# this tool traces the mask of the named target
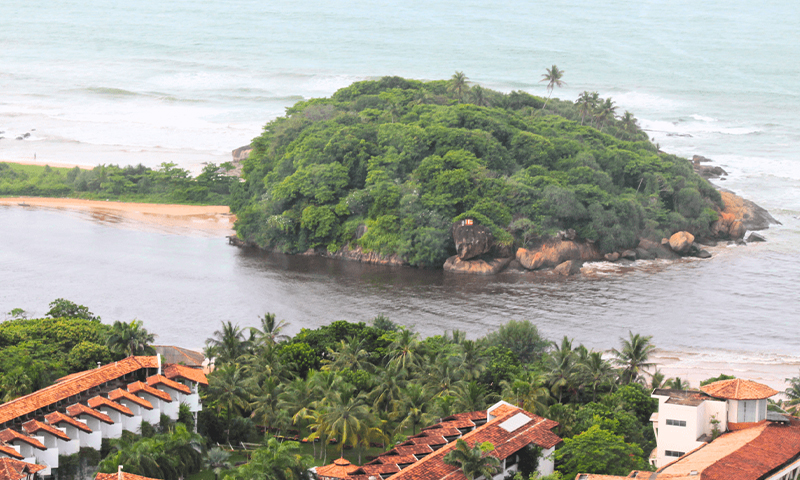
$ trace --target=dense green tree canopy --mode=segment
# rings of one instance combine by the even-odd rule
[[[687,160],[659,152],[630,115],[619,121],[615,116],[613,101],[590,95],[580,104],[552,99],[543,113],[544,99],[522,92],[500,93],[483,88],[471,91],[462,72],[449,81],[423,82],[394,77],[355,83],[328,98],[303,101],[288,109],[286,115],[268,123],[244,166],[245,183],[233,185],[231,207],[238,216],[236,227],[239,237],[263,247],[294,253],[314,248],[335,251],[346,245],[384,254],[396,254],[415,266],[439,266],[454,251],[449,230],[452,221],[470,216],[491,229],[499,243],[522,245],[534,238],[572,227],[584,238],[597,241],[604,251],[635,246],[640,235],[659,239],[679,229],[704,234],[716,218],[715,203],[721,202],[718,192],[694,173]],[[581,125],[589,114],[594,117],[593,125]]]

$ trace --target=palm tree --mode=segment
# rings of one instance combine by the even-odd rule
[[[24,372],[22,368],[17,368],[10,372],[9,372],[2,376],[2,383],[0,383],[0,392],[2,392],[2,397],[0,401],[4,402],[8,402],[17,398],[28,394],[33,391],[32,382],[28,375]]]
[[[387,413],[394,410],[402,395],[402,390],[405,385],[405,376],[402,370],[398,371],[388,366],[386,369],[381,372],[375,387],[369,394],[368,397],[375,409]]]
[[[469,89],[468,83],[468,77],[464,73],[460,71],[456,71],[449,81],[449,90],[453,92],[458,96],[459,102],[462,100],[464,92]]]
[[[788,399],[785,404],[786,406],[791,407],[790,410],[795,411],[798,409],[798,405],[800,405],[800,377],[794,377],[785,379],[789,386],[784,392]]]
[[[656,370],[651,376],[650,388],[653,389],[661,388],[665,380],[665,376],[660,370]]]
[[[265,447],[260,448],[253,452],[249,462],[237,468],[237,470],[228,475],[237,480],[267,479],[274,480],[312,480],[312,475],[309,470],[313,462],[309,456],[299,454],[299,442],[280,442],[274,438],[270,438]]]
[[[579,363],[579,368],[587,381],[592,386],[592,401],[596,401],[596,395],[598,387],[606,383],[610,384],[614,381],[615,373],[610,363],[602,358],[602,352],[591,352],[585,360]]]
[[[246,386],[246,379],[243,374],[241,369],[230,366],[215,370],[208,378],[209,383],[206,392],[206,398],[210,405],[216,409],[219,414],[225,408],[228,425],[234,413],[241,413],[241,411],[249,406],[248,401],[251,395]],[[228,442],[230,432],[228,430]]]
[[[213,471],[215,476],[215,480],[219,480],[220,473],[224,470],[229,470],[233,468],[232,464],[228,460],[230,456],[230,453],[218,447],[212,447],[207,453],[204,462],[204,468]]]
[[[112,352],[122,354],[126,356],[141,355],[154,355],[155,351],[150,344],[155,340],[155,335],[150,333],[144,328],[141,321],[135,319],[128,323],[119,321],[115,321],[106,339],[106,344]]]
[[[677,390],[690,390],[690,384],[688,380],[683,380],[678,377],[665,381],[664,386],[665,388]]]
[[[619,351],[613,348],[612,352],[615,357],[615,363],[623,369],[620,375],[620,380],[622,384],[628,384],[634,382],[643,383],[645,371],[656,364],[648,361],[656,347],[650,343],[652,336],[633,335],[629,330],[629,339],[619,338],[622,343],[622,349]]]
[[[467,383],[461,383],[455,386],[454,391],[454,395],[455,399],[454,406],[457,411],[464,412],[472,412],[482,410],[486,408],[488,402],[493,402],[497,396],[493,393],[487,393],[485,386],[475,381],[471,381]]]
[[[520,407],[529,412],[544,416],[546,412],[551,399],[550,391],[547,385],[547,379],[545,374],[530,371],[517,378],[510,381],[501,381],[500,386],[502,390],[502,399]]]
[[[361,396],[346,395],[337,395],[329,399],[328,403],[319,411],[319,415],[315,424],[310,427],[316,431],[312,434],[313,439],[323,434],[328,438],[335,438],[339,441],[340,449],[340,455],[343,455],[343,449],[345,445],[357,446],[359,435],[365,432],[365,422],[371,416]]]
[[[251,416],[258,424],[266,426],[268,432],[272,424],[281,411],[279,404],[279,398],[283,390],[282,385],[277,378],[271,377],[266,380],[258,391],[253,395],[254,399],[249,405],[252,411]]]
[[[324,359],[322,370],[338,371],[345,370],[359,370],[372,371],[373,365],[369,360],[370,354],[365,347],[365,341],[356,337],[351,337],[346,340],[342,340],[338,342],[336,350],[328,347],[327,351],[332,360]]]
[[[578,110],[581,116],[581,125],[583,125],[585,117],[594,110],[596,106],[596,102],[592,94],[587,91],[583,91],[575,102],[578,107]]]
[[[572,348],[572,341],[565,335],[560,345],[554,342],[555,350],[549,354],[546,360],[546,364],[548,371],[548,376],[553,394],[558,396],[558,402],[562,403],[563,392],[573,388],[578,372],[577,368],[576,355]]]
[[[303,419],[307,417],[310,412],[309,406],[317,399],[317,390],[314,385],[313,381],[310,377],[306,379],[296,378],[286,384],[279,396],[279,404],[280,408],[286,410],[292,418],[292,424],[296,425]]]
[[[601,130],[605,125],[606,121],[610,118],[613,119],[617,108],[611,98],[606,98],[604,102],[598,105],[597,110],[595,116],[600,123],[601,121]]]
[[[483,106],[490,106],[485,96],[485,91],[480,85],[476,85],[471,88],[472,99],[475,105],[480,107]]]
[[[477,342],[470,340],[464,340],[461,344],[461,353],[458,357],[459,362],[458,369],[461,378],[465,380],[477,380],[487,367],[487,359],[482,353],[483,349],[479,346]]]
[[[620,119],[623,125],[623,130],[631,134],[635,133],[638,129],[637,120],[630,111],[626,111]]]
[[[473,480],[478,477],[483,477],[490,480],[500,469],[500,460],[496,457],[488,453],[495,449],[492,444],[487,442],[482,445],[475,445],[471,448],[463,439],[458,439],[455,448],[446,454],[443,459],[446,464],[459,467],[468,480]]]
[[[289,324],[285,321],[276,321],[276,315],[272,313],[266,313],[264,316],[259,318],[261,328],[250,327],[250,329],[258,343],[263,344],[276,344],[289,339],[290,337],[280,332]]]
[[[561,87],[566,83],[561,80],[564,73],[564,70],[559,70],[556,65],[552,65],[552,67],[546,69],[546,73],[542,75],[540,82],[548,82],[547,87],[548,93],[548,97],[545,103],[541,109],[544,110],[549,99],[555,86]]]
[[[235,362],[237,359],[247,351],[248,343],[245,339],[243,330],[237,325],[233,325],[231,321],[222,323],[222,328],[214,332],[212,337],[206,341],[206,349],[205,353],[207,358],[214,358],[214,362],[216,366]]]
[[[431,396],[426,388],[416,383],[410,383],[404,392],[399,404],[399,408],[396,413],[395,418],[402,418],[397,427],[397,432],[412,427],[412,434],[415,435],[417,426],[421,424],[428,424],[436,418],[429,410]]]
[[[394,334],[394,341],[389,347],[389,364],[402,370],[410,371],[416,366],[417,360],[417,352],[419,345],[418,334],[404,328]]]

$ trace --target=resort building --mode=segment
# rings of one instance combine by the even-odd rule
[[[443,457],[456,447],[456,441],[462,438],[469,446],[490,442],[496,447],[490,454],[501,460],[501,469],[493,480],[501,480],[516,471],[522,450],[531,445],[538,446],[542,453],[537,471],[544,476],[554,471],[553,452],[562,439],[551,431],[558,423],[525,411],[508,403],[501,401],[487,410],[453,415],[443,419],[438,424],[425,428],[421,432],[362,466],[354,465],[342,458],[329,465],[318,467],[316,473],[320,480],[456,480],[462,480],[466,478],[459,468],[444,463]]]
[[[35,474],[45,469],[45,466],[33,464],[7,457],[0,457],[0,480],[33,480]]]
[[[197,385],[207,385],[207,380],[202,370],[182,365],[167,365],[163,370],[159,356],[131,357],[90,370],[63,377],[50,386],[30,394],[0,405],[0,462],[11,460],[40,465],[33,470],[16,470],[30,475],[49,476],[58,468],[58,456],[76,454],[82,446],[100,450],[103,438],[119,438],[124,430],[139,431],[143,420],[157,424],[163,414],[177,421],[181,403],[186,403],[194,414],[202,409]]]
[[[800,475],[800,418],[767,411],[767,398],[779,393],[767,386],[751,381],[736,379],[716,382],[702,387],[700,392],[656,388],[651,396],[659,400],[659,411],[650,418],[656,431],[657,447],[650,459],[657,468],[656,472],[633,472],[627,477],[587,474],[578,474],[577,480],[667,479],[674,480],[796,480]]]

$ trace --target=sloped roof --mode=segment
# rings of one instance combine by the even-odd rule
[[[146,393],[153,396],[165,401],[170,402],[172,401],[172,397],[166,392],[153,388],[142,382],[138,381],[130,384],[127,387],[128,391],[133,394],[140,393]]]
[[[102,406],[106,406],[119,412],[129,417],[133,416],[133,412],[127,407],[101,396],[95,396],[87,402],[89,407],[96,409]]]
[[[8,445],[0,443],[0,453],[19,460],[23,460],[25,458],[21,454],[17,452],[14,448]]]
[[[45,422],[51,425],[58,425],[61,423],[66,423],[87,433],[92,433],[92,429],[84,423],[79,421],[60,412],[54,412],[45,416]]]
[[[345,479],[348,475],[359,468],[359,467],[350,463],[347,459],[341,458],[335,460],[332,464],[318,467],[316,469],[317,476],[327,478]]]
[[[8,402],[0,406],[0,424],[5,423],[73,396],[133,372],[146,368],[157,368],[157,358],[153,356],[141,356],[137,357],[131,357],[90,370],[61,378],[55,384],[27,395]]]
[[[119,388],[109,393],[109,399],[115,402],[122,399],[126,399],[146,409],[151,410],[155,407],[147,400],[137,396],[125,390]]]
[[[2,457],[0,460],[0,480],[16,480],[25,479],[30,474],[36,473],[48,467],[41,465],[33,464],[9,458]]]
[[[173,380],[177,378],[180,378],[204,385],[208,385],[208,380],[202,370],[181,365],[174,365],[174,364],[166,367],[163,374],[169,379]]]
[[[129,473],[123,471],[121,474],[115,473],[97,473],[95,479],[96,480],[119,480],[121,476],[121,480],[157,480],[151,478]]]
[[[83,414],[88,415],[108,424],[114,424],[114,421],[107,415],[101,412],[99,412],[85,405],[81,404],[75,404],[67,407],[67,415],[73,417],[77,417]]]
[[[6,429],[0,432],[0,441],[6,443],[10,443],[14,441],[22,441],[27,443],[32,446],[41,450],[45,450],[48,448],[40,442],[38,440],[27,435],[25,435],[12,429]]]
[[[156,353],[162,356],[166,364],[180,364],[192,367],[202,367],[205,360],[205,356],[202,353],[176,346],[160,345],[152,345],[156,352]]]
[[[60,430],[51,426],[36,420],[32,420],[23,424],[22,427],[25,432],[32,435],[38,432],[42,431],[66,441],[70,441],[71,439],[67,434]]]
[[[759,479],[790,462],[800,454],[800,419],[788,417],[789,424],[767,422],[751,428],[727,433],[722,435],[712,442],[701,447],[659,470],[659,473],[678,475],[688,475],[692,470],[700,472],[702,480],[747,479]]]
[[[765,385],[748,380],[737,379],[719,381],[700,387],[703,392],[711,396],[728,400],[750,400],[765,399],[773,396],[779,393],[779,392]]]
[[[173,389],[180,392],[187,394],[191,394],[191,389],[187,386],[169,379],[162,375],[153,375],[146,379],[147,384],[154,387],[157,385],[162,385]]]

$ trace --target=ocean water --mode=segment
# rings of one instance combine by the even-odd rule
[[[796,355],[800,264],[800,7],[788,0],[761,3],[734,1],[481,2],[473,1],[211,1],[30,0],[0,3],[0,132],[0,160],[30,160],[87,165],[105,163],[158,165],[169,161],[198,172],[204,162],[227,162],[232,149],[248,144],[266,122],[300,99],[327,96],[352,82],[391,74],[420,79],[448,79],[456,70],[464,71],[472,82],[503,91],[520,90],[546,96],[541,74],[553,63],[565,72],[566,85],[552,95],[572,100],[586,89],[614,99],[622,112],[631,111],[662,150],[689,158],[696,153],[710,158],[730,174],[719,184],[763,205],[783,224],[766,230],[767,244],[721,251],[713,261],[606,274],[600,266],[595,277],[553,284],[506,277],[496,280],[454,280],[439,273],[334,266],[263,258],[210,245],[218,239],[188,240],[156,233],[137,233],[135,245],[149,247],[140,257],[148,268],[137,269],[109,253],[131,247],[111,225],[86,226],[86,219],[0,208],[0,270],[2,311],[19,306],[35,310],[54,298],[71,294],[109,319],[139,317],[171,341],[181,341],[174,329],[191,322],[210,332],[222,320],[256,321],[256,312],[271,309],[296,322],[322,323],[338,318],[365,319],[383,310],[404,323],[481,332],[506,318],[531,318],[554,338],[567,333],[584,342],[607,345],[629,329],[655,334],[657,343],[675,351],[718,350],[721,357],[733,358],[742,353]],[[175,287],[152,290],[147,276],[172,279]],[[190,295],[206,281],[225,295]],[[107,252],[92,263],[83,252],[94,247]],[[193,267],[207,263],[223,273],[202,274]],[[63,273],[41,281],[54,263]],[[117,269],[135,268],[134,282]],[[178,274],[160,271],[175,261]],[[89,229],[85,236],[66,234]]]

